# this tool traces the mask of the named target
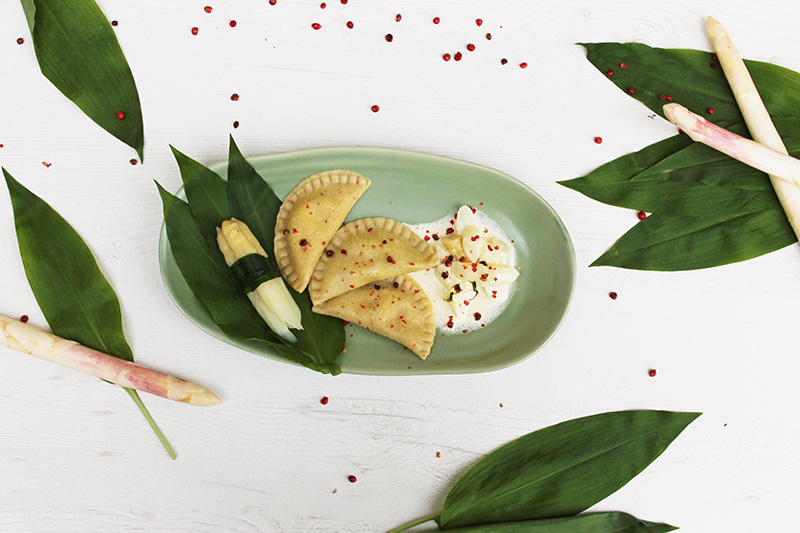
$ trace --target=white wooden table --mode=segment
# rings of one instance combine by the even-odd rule
[[[626,511],[644,519],[674,523],[687,532],[792,531],[798,491],[800,420],[798,397],[797,302],[800,297],[800,247],[796,246],[741,264],[689,273],[653,273],[587,266],[636,221],[636,213],[603,205],[556,184],[671,134],[675,129],[623,94],[590,65],[576,42],[637,41],[657,46],[708,49],[703,20],[711,13],[724,23],[745,56],[800,69],[800,4],[783,0],[713,2],[708,0],[410,1],[330,0],[323,11],[315,1],[277,0],[136,1],[102,0],[137,80],[145,118],[146,164],[130,165],[134,152],[95,126],[40,74],[20,4],[0,2],[0,164],[59,211],[86,239],[121,299],[127,335],[139,362],[205,384],[223,397],[224,404],[204,410],[149,397],[144,399],[180,457],[171,462],[126,394],[117,388],[3,348],[0,355],[0,531],[380,531],[437,511],[455,478],[482,455],[524,433],[579,416],[620,409],[647,408],[704,412],[650,468],[594,509]],[[156,244],[163,216],[153,178],[175,191],[181,182],[168,144],[207,164],[226,159],[229,132],[248,156],[319,146],[368,145],[424,151],[477,162],[511,174],[534,188],[560,213],[574,240],[578,263],[577,287],[570,313],[556,337],[537,355],[511,368],[482,375],[411,377],[327,376],[244,353],[201,332],[170,301],[159,275]],[[33,324],[46,325],[27,284],[17,250],[10,201],[4,190],[0,196],[0,315],[29,315]],[[463,51],[463,61],[444,63],[442,53]]]

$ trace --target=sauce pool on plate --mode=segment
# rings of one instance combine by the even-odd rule
[[[499,225],[486,214],[470,206],[462,206],[456,213],[450,214],[432,222],[407,226],[435,248],[442,260],[437,267],[409,274],[417,281],[433,302],[437,330],[444,334],[466,333],[483,328],[503,312],[514,292],[514,281],[518,275],[516,267],[516,253],[512,242]]]

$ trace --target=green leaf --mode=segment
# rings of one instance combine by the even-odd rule
[[[656,459],[666,448],[699,414],[637,410],[601,414],[569,421],[528,434],[496,450],[478,462],[461,477],[447,496],[438,523],[443,528],[470,526],[506,521],[517,521],[571,516],[583,511],[618,490]]]
[[[194,220],[208,247],[217,252],[216,229],[222,221],[231,218],[231,212],[228,204],[226,183],[218,174],[174,148],[170,146],[179,168],[185,191]]]
[[[277,266],[274,260],[274,227],[278,212],[282,203],[267,183],[245,159],[231,136],[229,154],[227,192],[231,215],[248,225],[269,256],[270,265],[277,272]],[[339,366],[333,362],[341,355],[345,342],[345,335],[341,320],[329,316],[317,314],[311,311],[313,305],[307,291],[299,293],[289,287],[290,293],[301,311],[301,319],[304,329],[294,331],[298,342],[290,346],[308,355],[316,368],[336,375],[341,372]]]
[[[639,519],[629,514],[620,512],[607,512],[560,518],[502,523],[451,529],[446,530],[455,533],[666,533],[679,528],[668,524],[650,522]]]
[[[693,144],[686,136],[677,136],[654,144],[638,152],[620,157],[583,177],[559,183],[604,203],[654,213],[651,217],[636,225],[592,264],[636,269],[668,271],[706,268],[745,260],[774,251],[798,241],[766,175],[701,144]],[[747,135],[743,120],[723,73],[711,54],[699,51],[659,49],[640,44],[599,43],[585,45],[588,59],[603,72],[615,70],[610,79],[622,89],[634,88],[634,97],[661,115],[665,95],[699,112],[714,108],[714,114],[705,113],[708,119],[740,134]],[[800,156],[800,121],[795,110],[800,103],[800,74],[775,65],[747,61],[748,66],[756,83],[762,86],[762,96],[791,154]]]
[[[44,201],[16,181],[6,170],[2,169],[11,198],[20,253],[27,278],[36,299],[53,333],[94,349],[133,362],[133,355],[124,335],[119,300],[101,271],[89,248],[73,228]],[[136,391],[126,388],[173,459],[175,454],[141,402]]]
[[[695,50],[654,48],[640,43],[581,43],[587,52],[587,59],[599,70],[606,75],[610,69],[615,72],[609,79],[628,95],[628,88],[634,88],[633,97],[664,118],[662,106],[667,102],[661,96],[670,96],[672,100],[704,116],[718,125],[727,127],[744,121],[722,69],[712,53]],[[800,106],[800,74],[791,70],[767,63],[747,60],[745,62],[771,116],[795,117]],[[709,108],[715,109],[713,114],[706,113]],[[620,68],[622,62],[627,68]]]
[[[137,151],[139,158],[143,159],[144,138],[142,114],[138,94],[133,76],[112,27],[94,0],[22,0],[22,5],[31,28],[34,49],[42,72],[64,95],[72,101],[90,118],[108,132]],[[116,116],[121,112],[125,114],[122,120]]]
[[[733,212],[714,215],[652,215],[637,224],[625,234],[607,251],[590,266],[614,266],[642,270],[675,271],[705,268],[746,260],[781,248],[797,241],[795,234],[784,223],[786,217],[783,211],[769,208],[750,212]]]
[[[229,142],[229,153],[227,181],[227,199],[231,216],[243,221],[249,226],[269,256],[267,260],[271,269],[277,272],[278,268],[274,258],[274,230],[277,214],[282,203],[268,184],[245,159],[231,135]]]

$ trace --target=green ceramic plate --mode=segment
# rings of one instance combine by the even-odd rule
[[[355,326],[347,326],[347,350],[338,360],[343,372],[356,374],[405,375],[485,372],[505,367],[522,361],[540,349],[553,336],[566,314],[574,287],[576,264],[571,240],[558,215],[539,195],[512,177],[493,169],[462,161],[421,153],[390,149],[355,147],[313,149],[247,159],[282,199],[304,177],[326,169],[346,168],[369,176],[374,182],[350,213],[349,220],[371,216],[388,217],[412,224],[435,220],[465,204],[476,205],[500,224],[516,245],[519,274],[516,291],[504,313],[484,329],[466,334],[437,337],[429,357],[424,362],[398,344]],[[230,338],[219,329],[186,284],[171,253],[165,227],[161,228],[159,258],[162,275],[169,294],[183,313],[203,330],[233,345],[266,357],[277,359],[274,351],[258,343]],[[226,162],[211,167],[224,177],[226,173]]]

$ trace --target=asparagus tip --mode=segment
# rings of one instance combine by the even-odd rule
[[[727,33],[721,23],[716,19],[708,15],[706,29],[708,35],[712,42],[717,40],[718,38]]]
[[[222,403],[222,400],[211,391],[206,389],[205,391],[196,393],[192,393],[185,401],[191,405],[206,407]]]

